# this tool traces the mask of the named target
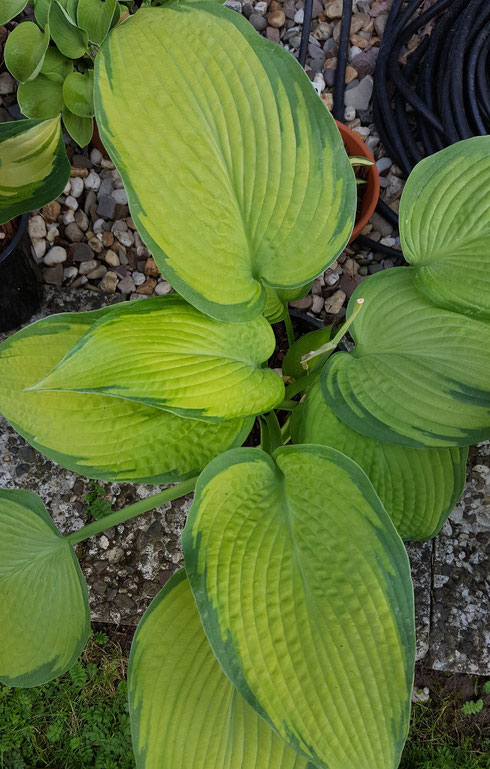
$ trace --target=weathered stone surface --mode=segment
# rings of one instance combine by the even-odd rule
[[[433,581],[433,599],[429,659],[431,667],[441,670],[486,675],[490,675],[490,442],[470,450],[470,470],[467,483],[461,499],[434,544]]]
[[[420,660],[426,657],[429,649],[430,622],[431,610],[431,575],[433,542],[428,542],[407,542],[406,547],[410,562],[414,587],[415,607],[415,620],[417,643],[416,659]]]

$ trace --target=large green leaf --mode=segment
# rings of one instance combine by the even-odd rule
[[[49,10],[49,21],[51,36],[60,52],[65,56],[72,59],[77,59],[83,56],[88,46],[88,40],[87,33],[74,24],[67,10],[56,0],[52,0]]]
[[[241,324],[229,324],[209,318],[175,294],[130,304],[124,303],[93,325],[58,365],[31,389],[46,391],[100,393],[138,402],[183,416],[210,421],[244,417],[269,411],[284,398],[284,386],[282,380],[274,371],[261,365],[274,352],[275,340],[272,330],[263,317]]]
[[[467,452],[467,448],[417,449],[383,442],[365,436],[355,431],[338,419],[324,401],[318,379],[308,390],[305,400],[295,409],[291,417],[291,433],[294,443],[309,443],[331,446],[353,459],[367,474],[402,538],[409,540],[423,540],[435,537],[455,505],[464,487]]]
[[[366,300],[350,329],[357,346],[351,353],[337,353],[328,360],[322,372],[322,391],[327,402],[338,417],[358,432],[383,441],[421,448],[428,447],[462,446],[484,440],[490,436],[490,325],[435,306],[419,293],[414,285],[414,267],[387,271],[370,277],[357,288],[350,301],[348,311],[349,316],[359,296]]]
[[[307,283],[324,270],[344,248],[352,230],[356,204],[355,180],[336,126],[299,64],[287,52],[259,36],[243,16],[211,1],[166,3],[162,8],[144,8],[115,28],[107,38],[96,61],[95,106],[101,137],[124,180],[133,219],[165,276],[188,301],[213,317],[235,322],[255,318],[266,306],[265,285],[290,289]]]
[[[49,11],[52,0],[34,0],[34,15],[36,20],[41,27],[44,28],[48,22],[49,16]]]
[[[61,465],[89,477],[107,480],[127,480],[153,483],[178,481],[195,475],[216,455],[230,447],[240,445],[250,432],[252,420],[230,420],[217,425],[182,418],[168,412],[131,401],[104,395],[69,392],[33,392],[26,389],[52,370],[95,322],[112,312],[114,308],[87,313],[54,315],[39,321],[7,339],[0,347],[0,410],[18,432],[38,450]]]
[[[30,118],[34,119],[43,120],[51,118],[56,118],[61,113],[63,105],[62,88],[62,80],[61,76],[54,74],[48,76],[41,73],[34,80],[24,83],[20,83],[18,88],[17,95],[19,105],[23,114]]]
[[[75,661],[85,646],[90,630],[90,619],[86,584],[72,547],[68,541],[60,535],[39,497],[32,492],[0,490],[0,680],[5,684],[24,687],[37,686],[65,672]]]
[[[0,0],[0,25],[3,25],[19,14],[20,14],[27,4],[27,0]]]
[[[86,31],[90,42],[100,46],[105,38],[110,29],[117,4],[117,0],[79,0],[77,11],[77,21],[79,26]]]
[[[132,646],[128,676],[130,712],[134,750],[138,769],[272,769],[306,769],[307,760],[291,749],[245,701],[224,674],[209,645],[184,570],[181,570],[169,581],[150,605],[137,629]]]
[[[282,369],[283,376],[293,377],[294,379],[298,379],[306,375],[306,371],[302,365],[302,357],[315,350],[330,341],[332,325],[330,325],[305,334],[295,341],[288,350],[284,358]],[[331,353],[327,352],[314,358],[309,368],[310,373],[320,367],[324,363]]]
[[[490,136],[478,136],[455,144],[421,161],[410,174],[401,199],[400,208],[400,234],[405,259],[415,266],[414,279],[416,287],[434,303],[450,310],[490,320],[490,272],[488,268],[490,261]]]
[[[69,177],[70,167],[64,146],[59,117],[45,121],[23,120],[0,124],[0,224],[5,222],[24,212],[41,207],[56,198],[62,191]]]
[[[4,55],[6,65],[13,76],[18,80],[22,82],[34,79],[41,69],[50,38],[48,25],[42,32],[35,23],[27,21],[17,25],[9,35],[5,44]]]
[[[354,462],[333,449],[312,445],[280,447],[272,457],[257,449],[236,449],[214,460],[201,474],[183,538],[186,569],[208,639],[224,671],[248,702],[295,748],[304,752],[319,769],[395,769],[408,731],[414,655],[413,594],[408,560],[403,544],[365,474]]]

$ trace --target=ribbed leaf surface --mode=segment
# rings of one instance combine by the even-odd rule
[[[267,412],[284,398],[284,386],[280,377],[272,370],[261,366],[274,351],[275,339],[270,325],[261,317],[247,323],[231,324],[209,318],[176,295],[121,305],[91,327],[56,368],[34,386],[36,390],[55,390],[106,394],[164,409],[176,414],[209,421],[218,421]]]
[[[322,392],[327,402],[338,417],[358,432],[383,441],[421,448],[432,447],[464,446],[484,440],[490,435],[490,324],[434,306],[414,286],[414,267],[381,272],[369,278],[358,287],[351,298],[349,309],[354,308],[357,297],[364,297],[365,301],[350,330],[357,345],[352,352],[335,354],[327,362],[322,373]]]
[[[72,547],[58,532],[39,497],[31,492],[0,490],[0,681],[11,686],[37,686],[65,672],[75,661],[85,646],[90,630],[90,619],[86,585]]]
[[[150,605],[139,626],[132,645],[128,676],[130,709],[134,750],[138,769],[306,769],[308,761],[291,749],[245,701],[224,674],[209,645],[184,570],[169,581]]]
[[[421,161],[411,173],[404,190],[400,205],[400,234],[405,259],[415,266],[414,279],[416,287],[434,303],[449,310],[490,320],[490,136],[478,136],[455,144]]]
[[[258,449],[236,449],[214,460],[201,474],[183,538],[187,572],[209,641],[223,669],[249,703],[275,726],[280,735],[322,769],[393,769],[397,766],[408,727],[414,653],[413,599],[409,565],[403,544],[365,474],[354,462],[333,449],[319,446],[295,446],[278,448],[273,459]]]
[[[467,452],[466,448],[417,449],[379,441],[360,434],[338,419],[323,399],[320,386],[317,380],[309,389],[305,399],[293,412],[291,418],[291,432],[294,443],[310,443],[331,446],[353,459],[368,476],[402,538],[409,540],[423,540],[435,537],[455,505],[464,487]]]
[[[0,411],[23,437],[44,454],[63,466],[89,477],[110,480],[135,480],[153,483],[178,481],[196,474],[216,455],[230,447],[240,445],[252,427],[252,420],[228,420],[217,425],[179,417],[166,411],[117,397],[87,393],[25,390],[53,369],[94,323],[115,309],[111,308],[97,312],[55,315],[35,323],[6,340],[0,347]]]
[[[257,317],[265,308],[265,284],[289,289],[310,282],[340,253],[349,238],[354,221],[356,194],[354,177],[335,124],[297,62],[287,52],[260,37],[241,15],[211,1],[171,2],[160,8],[143,8],[109,34],[96,61],[95,106],[102,139],[123,178],[133,219],[165,276],[188,301],[211,316],[234,322]]]
[[[70,166],[63,143],[60,120],[56,118],[47,120],[22,120],[0,124],[0,223],[4,223],[24,212],[43,206],[58,196],[64,188],[70,172]]]

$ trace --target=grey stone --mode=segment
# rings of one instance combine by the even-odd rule
[[[16,87],[16,83],[15,79],[11,76],[9,72],[5,71],[0,74],[0,95],[6,95],[10,94],[15,93]]]
[[[63,269],[62,264],[58,263],[53,266],[48,268],[44,270],[43,275],[43,279],[45,283],[57,286],[61,286],[63,279]]]
[[[136,287],[134,281],[129,275],[121,279],[117,287],[118,291],[125,295],[129,294],[135,291]]]
[[[367,51],[363,51],[352,58],[352,65],[358,72],[361,79],[367,75],[372,75],[375,69],[377,59],[379,52],[379,48],[373,47]]]
[[[373,76],[367,75],[356,85],[345,92],[344,100],[345,106],[351,106],[355,108],[364,110],[368,109],[372,94],[373,88]]]
[[[252,13],[249,20],[253,27],[258,31],[264,31],[267,26],[267,21],[264,16],[256,13]]]
[[[480,675],[490,675],[490,442],[470,449],[469,475],[462,497],[434,543],[433,580],[433,603],[430,636],[430,666],[436,669]]]
[[[99,189],[97,193],[97,197],[99,198],[103,195],[110,195],[113,190],[113,186],[111,178],[104,178],[101,182]]]
[[[95,192],[93,190],[89,190],[87,193],[85,200],[84,209],[85,214],[88,215],[90,214],[90,210],[93,205],[96,204],[97,200]]]
[[[104,218],[111,219],[114,217],[116,202],[112,196],[108,195],[103,195],[98,198],[97,215]]]
[[[66,249],[60,246],[53,246],[47,253],[44,258],[44,262],[47,266],[51,267],[55,265],[63,263],[67,258],[67,253]]]
[[[72,242],[81,242],[83,239],[83,233],[78,224],[74,221],[65,226],[65,235],[68,240]]]
[[[94,253],[90,247],[85,243],[74,243],[70,248],[70,256],[73,261],[78,262],[83,262],[88,261],[93,259]]]
[[[87,261],[83,261],[80,265],[79,270],[79,274],[84,275],[89,273],[93,270],[97,268],[98,262],[93,258]]]
[[[101,181],[100,182],[100,177],[96,172],[92,170],[84,180],[84,185],[87,190],[97,191],[99,189]]]
[[[393,231],[392,225],[388,222],[382,216],[375,212],[372,216],[371,221],[374,229],[384,237],[390,236]]]
[[[374,20],[374,25],[376,33],[382,38],[386,25],[388,18],[388,14],[379,14]]]
[[[431,568],[433,548],[433,541],[424,542],[409,542],[405,543],[411,566],[412,577],[414,588],[415,610],[415,621],[417,645],[416,659],[420,660],[425,658],[429,650],[431,603]]]
[[[106,266],[101,264],[87,274],[87,278],[90,280],[96,280],[104,277],[107,272]],[[86,264],[88,263],[83,263]]]
[[[79,208],[75,213],[74,219],[76,223],[82,232],[86,232],[89,227],[89,222],[88,218],[86,214],[83,210]]]

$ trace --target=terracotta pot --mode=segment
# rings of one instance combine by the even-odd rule
[[[379,198],[380,190],[379,173],[372,154],[358,134],[339,121],[335,121],[338,127],[345,145],[348,156],[363,156],[373,162],[373,165],[366,167],[367,173],[367,183],[363,187],[363,193],[360,217],[357,218],[349,243],[356,239],[364,227],[369,221],[376,207]]]
[[[16,234],[4,249],[0,251],[0,331],[9,331],[28,321],[39,308],[41,295],[41,277],[39,268],[31,252],[30,241],[27,232],[28,214],[24,214],[18,218]]]
[[[94,125],[92,138],[90,143],[94,147],[100,151],[105,157],[108,157],[108,154],[101,140],[96,120],[94,117],[93,125]]]

